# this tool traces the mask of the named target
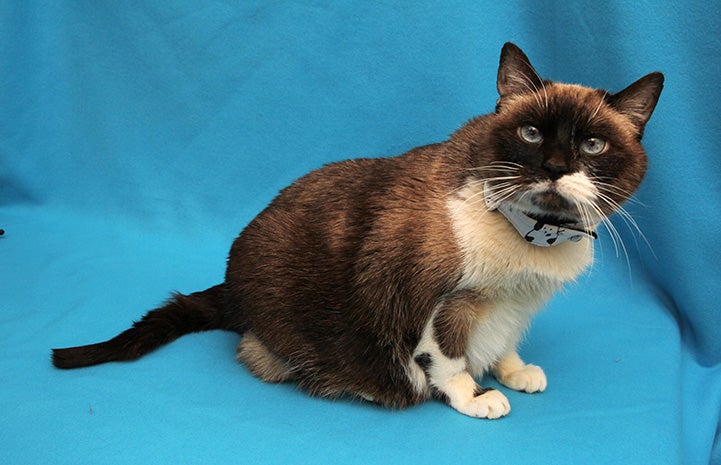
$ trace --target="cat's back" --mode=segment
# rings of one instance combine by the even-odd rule
[[[232,282],[241,280],[249,284],[282,276],[288,286],[322,288],[336,294],[352,293],[353,289],[343,289],[353,283],[373,281],[387,285],[391,279],[399,286],[418,282],[405,275],[422,271],[424,275],[433,276],[435,283],[423,283],[423,287],[445,290],[456,277],[460,256],[452,231],[447,201],[452,182],[447,175],[447,147],[443,144],[434,144],[417,148],[396,157],[355,159],[329,164],[300,178],[280,193],[267,208],[254,219],[234,242],[228,262],[227,280]]]
[[[294,204],[298,206],[311,206],[325,200],[333,201],[343,199],[361,205],[369,201],[385,202],[393,198],[386,198],[395,191],[417,187],[426,186],[426,190],[433,174],[433,156],[443,150],[443,144],[432,144],[415,148],[398,156],[371,158],[354,158],[327,164],[301,177],[283,190],[270,206]],[[426,193],[419,190],[416,194]]]
[[[349,241],[358,240],[372,228],[380,226],[379,221],[388,221],[389,217],[403,217],[414,211],[423,210],[432,215],[443,209],[444,187],[439,180],[434,165],[434,155],[442,149],[442,144],[434,144],[416,148],[399,156],[379,158],[355,158],[328,164],[303,176],[287,187],[246,227],[241,236],[249,239],[260,234],[259,241],[270,231],[274,231],[275,240],[297,240],[304,238],[313,242],[320,240],[336,242],[342,237]]]

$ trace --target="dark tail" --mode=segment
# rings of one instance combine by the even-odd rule
[[[222,313],[224,298],[224,284],[188,295],[176,294],[163,306],[148,312],[140,321],[134,323],[132,327],[108,341],[89,345],[53,350],[52,361],[56,367],[65,369],[89,366],[114,361],[123,361],[134,360],[188,333],[217,329],[224,329],[222,322]]]

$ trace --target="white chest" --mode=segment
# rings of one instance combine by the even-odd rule
[[[578,242],[566,242],[550,247],[540,247],[530,244],[519,235],[515,229],[500,213],[488,211],[483,202],[469,202],[461,195],[448,201],[448,207],[455,237],[463,256],[463,271],[460,286],[468,288],[481,288],[489,292],[505,290],[511,292],[538,291],[550,285],[552,292],[563,283],[575,280],[593,261],[593,245],[590,239],[583,239]]]
[[[564,283],[575,280],[592,262],[593,246],[590,240],[584,239],[579,242],[565,242],[552,247],[540,247],[527,243],[503,216],[496,212],[489,212],[481,202],[470,203],[460,197],[450,200],[448,205],[456,238],[463,255],[463,270],[459,288],[477,289],[487,297],[481,315],[475,323],[469,339],[467,357],[472,373],[478,377],[516,345],[527,327],[530,319]]]

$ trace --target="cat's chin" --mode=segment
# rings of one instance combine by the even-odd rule
[[[528,217],[534,220],[544,224],[556,226],[566,226],[573,225],[575,226],[590,227],[591,225],[586,224],[581,216],[565,202],[562,207],[558,202],[549,208],[546,204],[540,205],[533,203],[518,203],[513,207]]]
[[[584,222],[577,209],[572,206],[574,202],[558,192],[553,187],[542,192],[535,192],[530,196],[530,201],[520,202],[515,207],[527,216],[535,220],[545,224],[557,226],[572,225],[583,225]]]
[[[569,216],[563,216],[555,214],[545,213],[528,212],[522,211],[525,215],[537,221],[545,224],[557,226],[561,226],[571,224],[577,224],[581,223],[581,220],[577,218]]]

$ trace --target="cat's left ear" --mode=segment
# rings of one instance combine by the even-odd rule
[[[497,78],[497,89],[501,99],[513,95],[536,92],[543,88],[544,84],[528,58],[520,48],[511,42],[507,42],[502,48]]]
[[[638,80],[623,90],[607,97],[609,104],[617,111],[627,116],[638,129],[639,139],[642,137],[646,123],[650,118],[654,110],[662,90],[664,81],[664,75],[659,72],[654,72],[649,74]]]

